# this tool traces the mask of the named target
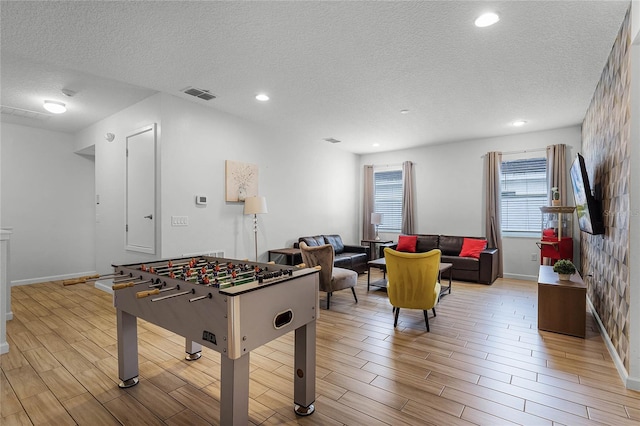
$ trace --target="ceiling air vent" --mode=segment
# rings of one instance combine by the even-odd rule
[[[205,89],[201,89],[190,87],[188,87],[180,91],[186,94],[208,101],[216,98],[216,96],[210,93],[210,91]]]
[[[336,144],[336,143],[340,143],[342,141],[332,138],[325,138],[324,140],[331,143]]]

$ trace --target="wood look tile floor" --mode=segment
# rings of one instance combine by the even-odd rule
[[[316,411],[312,416],[296,418],[293,412],[293,335],[288,334],[250,353],[250,422],[256,425],[300,424],[305,425],[585,425],[640,425],[640,393],[624,388],[591,315],[587,319],[587,339],[537,331],[537,283],[502,279],[490,286],[454,281],[452,294],[444,296],[437,308],[437,318],[430,317],[431,333],[426,333],[422,311],[401,310],[399,328],[394,329],[391,308],[384,290],[366,290],[366,274],[360,276],[357,291],[359,303],[355,304],[350,291],[335,292],[330,311],[322,310],[317,325],[317,387]],[[139,346],[140,384],[127,390],[118,389],[115,309],[110,295],[85,284],[64,287],[57,281],[12,288],[14,319],[6,324],[10,353],[0,356],[1,425],[200,425],[219,424],[220,354],[205,348],[201,359],[195,362],[184,361],[184,338],[139,319]],[[325,302],[325,294],[321,292],[321,308]]]

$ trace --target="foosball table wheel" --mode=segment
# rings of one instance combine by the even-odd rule
[[[189,361],[193,361],[197,360],[201,358],[202,354],[201,352],[197,352],[192,354],[187,353],[185,356],[185,360]]]
[[[311,404],[307,407],[302,406],[298,404],[295,404],[294,410],[297,415],[302,416],[307,416],[312,414],[315,410],[315,408],[313,404]]]
[[[139,382],[138,376],[124,381],[121,381],[118,386],[121,388],[129,388],[134,386],[138,384]]]

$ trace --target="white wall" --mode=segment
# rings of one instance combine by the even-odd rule
[[[95,194],[99,199],[99,204],[95,204],[95,216],[91,217],[95,225],[95,255],[97,272],[102,274],[112,272],[112,263],[129,263],[147,261],[155,257],[141,253],[128,252],[124,249],[125,245],[125,195],[126,169],[126,137],[147,124],[157,123],[160,129],[161,114],[160,97],[156,95],[148,98],[85,129],[75,135],[75,146],[77,150],[86,150],[93,146],[95,150]],[[106,132],[114,133],[116,137],[112,142],[105,141]],[[161,135],[157,142],[161,145]]]
[[[258,253],[261,260],[266,260],[268,248],[291,247],[298,237],[320,233],[340,233],[346,243],[358,243],[358,191],[357,157],[321,140],[308,140],[292,134],[283,134],[245,120],[165,94],[163,99],[162,190],[162,252],[164,257],[212,249],[223,249],[227,257],[252,259],[254,255],[253,217],[243,215],[243,203],[225,202],[225,159],[257,164],[259,168],[259,193],[267,198],[269,214],[259,215]],[[189,216],[189,227],[171,227],[170,215]],[[207,207],[195,206],[195,194],[207,194],[209,201]]]
[[[563,143],[567,145],[567,169],[581,145],[581,134],[579,126],[560,129],[429,146],[392,152],[363,155],[360,159],[360,186],[362,187],[362,169],[365,164],[383,165],[388,164],[399,164],[407,160],[414,162],[416,189],[416,233],[474,236],[485,236],[484,207],[484,188],[486,176],[484,155],[491,151],[507,152],[538,149],[543,149],[550,145]],[[508,277],[533,280],[537,279],[539,260],[531,261],[531,254],[540,254],[535,242],[539,237],[517,238],[503,237],[504,275]],[[574,232],[574,246],[577,250],[579,240]],[[382,234],[382,237],[388,236],[395,240],[398,236],[390,234]],[[567,193],[572,194],[571,182],[568,182]],[[545,156],[545,152],[539,152],[539,156]]]
[[[9,281],[16,285],[58,279],[94,271],[94,243],[95,237],[93,224],[94,160],[74,153],[73,137],[65,133],[42,130],[15,124],[2,123],[1,133],[2,155],[1,163],[2,227],[13,227],[9,273]]]
[[[96,269],[103,274],[110,271],[112,263],[130,263],[161,257],[170,257],[212,250],[223,250],[228,257],[253,259],[254,253],[253,217],[243,215],[243,203],[227,203],[224,197],[225,159],[257,164],[259,168],[259,192],[267,198],[269,213],[259,216],[258,252],[260,260],[266,260],[268,249],[292,246],[299,236],[321,233],[340,233],[347,243],[357,242],[359,197],[357,157],[323,141],[308,140],[291,134],[278,133],[270,129],[198,104],[165,94],[157,94],[86,129],[77,135],[76,148],[81,149],[95,144],[96,172],[96,194],[100,195],[100,203],[96,209]],[[158,147],[160,151],[160,175],[158,253],[154,256],[124,250],[125,137],[134,130],[154,122],[158,124]],[[189,216],[189,227],[171,227],[170,216]],[[195,194],[208,196],[208,206],[196,206]],[[116,139],[110,144],[103,138],[106,132],[116,133]]]

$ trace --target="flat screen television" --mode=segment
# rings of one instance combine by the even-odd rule
[[[578,224],[581,231],[591,234],[605,234],[604,225],[602,216],[601,203],[594,197],[589,184],[589,180],[585,165],[584,158],[578,153],[571,167],[570,173],[574,194]]]

